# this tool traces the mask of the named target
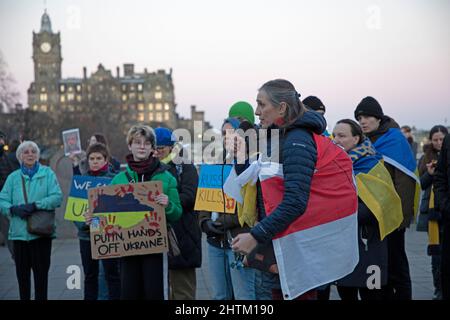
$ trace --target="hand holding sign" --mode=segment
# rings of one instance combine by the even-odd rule
[[[168,206],[169,202],[168,196],[164,194],[161,194],[155,197],[155,201],[156,203],[162,205],[165,209]]]

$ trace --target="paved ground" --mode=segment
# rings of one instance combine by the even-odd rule
[[[69,265],[78,265],[81,269],[81,260],[79,252],[78,239],[60,239],[53,242],[52,255],[52,262],[49,277],[49,299],[54,299],[77,300],[82,299],[83,294],[81,289],[68,290],[66,282],[69,276],[66,272]],[[411,271],[411,275],[413,283],[413,298],[427,300],[432,298],[433,292],[430,259],[426,254],[427,234],[416,231],[412,228],[407,231],[406,237],[407,241],[406,245]],[[15,300],[19,299],[18,287],[15,274],[14,264],[10,257],[8,250],[4,247],[0,247],[0,300]],[[207,300],[211,298],[211,291],[208,280],[207,263],[207,256],[205,256],[202,268],[197,269],[197,298]],[[331,299],[339,300],[334,286],[331,293]],[[205,246],[205,240],[202,245]]]

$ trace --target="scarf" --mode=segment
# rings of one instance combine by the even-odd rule
[[[21,166],[21,170],[24,175],[28,175],[30,179],[30,181],[35,174],[36,174],[39,169],[39,165],[38,161],[36,161],[32,168],[30,168],[26,167],[22,162]]]
[[[349,151],[348,154],[354,164],[356,162],[360,159],[368,155],[376,155],[376,152],[372,144],[369,139],[366,138],[365,140],[354,148]]]
[[[103,167],[96,171],[88,170],[88,174],[91,176],[99,176],[104,175],[108,172],[109,166],[109,165],[107,162]]]
[[[160,163],[159,160],[150,155],[149,158],[141,161],[135,161],[132,154],[130,154],[126,156],[126,160],[130,168],[139,175],[152,175],[153,173],[158,167]]]

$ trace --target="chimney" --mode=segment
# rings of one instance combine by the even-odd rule
[[[120,69],[118,65],[116,68],[117,79],[118,78],[119,80],[120,76]]]
[[[83,77],[86,81],[87,77],[87,68],[85,67],[83,67]]]
[[[128,64],[124,64],[124,76],[130,76],[130,77],[134,75],[134,64],[132,64],[126,63]]]

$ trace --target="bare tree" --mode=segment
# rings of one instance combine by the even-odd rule
[[[15,88],[16,86],[16,82],[12,74],[8,72],[8,67],[6,62],[1,51],[0,52],[0,113],[7,112],[14,110],[15,106],[20,100],[20,95],[19,91]]]

